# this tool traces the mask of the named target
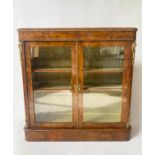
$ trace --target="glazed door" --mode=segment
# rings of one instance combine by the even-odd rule
[[[128,58],[128,43],[124,42],[81,42],[79,47],[78,58],[79,56],[78,69],[79,67],[78,75],[79,87],[80,85],[79,94],[79,123],[80,127],[102,127],[116,125],[120,126],[124,126],[126,121],[127,117],[123,117],[127,114],[126,110],[128,105],[126,96],[129,95],[127,91],[128,89],[126,83],[127,75],[128,70],[125,63]]]
[[[31,127],[60,128],[58,127],[69,128],[76,127],[78,118],[77,105],[77,94],[76,89],[74,89],[77,84],[77,67],[76,63],[77,59],[75,48],[75,44],[72,42],[28,42],[25,44],[26,58],[26,67],[28,88],[29,108],[31,124]]]

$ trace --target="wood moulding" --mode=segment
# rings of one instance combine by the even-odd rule
[[[28,28],[30,29],[18,29],[19,35],[19,41],[93,41],[104,41],[102,40],[110,41],[114,40],[113,41],[117,40],[117,41],[121,40],[128,41],[134,41],[136,38],[135,31],[137,31],[137,29],[135,28],[87,28],[89,29],[83,28],[76,28],[58,29],[34,29]]]
[[[110,128],[104,129],[33,129],[25,128],[25,136],[27,141],[104,141],[125,141],[129,140],[130,136],[130,131],[131,127],[127,127],[129,128],[124,128],[114,129]]]

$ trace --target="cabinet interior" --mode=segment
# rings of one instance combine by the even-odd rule
[[[78,67],[77,73],[82,70],[83,77],[83,82],[81,86],[82,90],[83,108],[83,122],[120,122],[121,112],[121,97],[122,87],[123,67],[124,51],[124,47],[114,46],[88,46],[83,48],[82,55],[83,53],[83,59],[81,60],[83,64],[82,68]],[[35,115],[36,122],[72,122],[73,117],[72,82],[72,59],[72,54],[73,52],[70,47],[52,46],[36,46],[31,48],[31,58],[32,80],[34,93]]]

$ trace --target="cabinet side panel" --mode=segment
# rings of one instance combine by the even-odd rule
[[[29,127],[30,126],[30,122],[29,109],[28,94],[27,84],[26,71],[26,64],[25,49],[25,44],[24,42],[20,42],[19,45],[19,46],[22,46],[18,48],[21,48],[20,54],[21,56],[21,61],[22,73],[23,83],[24,97],[25,111],[25,118],[26,116],[25,120],[25,124],[26,122],[25,126]]]
[[[32,86],[32,82],[31,67],[31,63],[30,52],[30,48],[29,43],[25,43],[25,50],[26,66],[26,72],[27,84],[28,96],[29,108],[30,122],[30,126],[33,126],[34,122],[35,122],[34,111],[33,94]]]
[[[132,49],[131,51],[132,42],[129,42],[126,50],[125,55],[124,68],[125,68],[123,80],[123,87],[122,102],[122,112],[121,121],[123,122],[127,122],[128,124],[130,117],[129,119],[130,111],[131,97],[132,81],[132,74],[133,70],[132,57]]]

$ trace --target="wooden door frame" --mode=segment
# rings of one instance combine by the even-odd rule
[[[76,89],[74,89],[73,85],[77,84],[77,60],[76,43],[74,42],[69,42],[47,41],[45,42],[41,41],[37,42],[34,41],[30,42],[25,42],[24,46],[25,48],[24,52],[25,58],[25,63],[26,69],[25,67],[27,83],[26,85],[28,96],[28,107],[27,105],[29,112],[29,124],[30,128],[41,128],[39,129],[46,128],[77,128],[78,124],[78,110],[77,97],[77,93],[78,93]],[[33,98],[33,94],[32,79],[31,61],[30,52],[30,48],[36,46],[54,46],[67,47],[71,47],[72,63],[72,85],[71,89],[72,93],[72,122],[46,122],[35,122],[35,110]]]
[[[104,41],[92,42],[94,41],[89,42],[83,41],[85,42],[80,41],[82,42],[79,42],[78,51],[78,82],[81,86],[81,91],[80,89],[78,98],[79,104],[79,127],[82,128],[94,128],[113,127],[126,127],[127,124],[129,120],[130,106],[131,91],[132,67],[131,59],[132,55],[131,48],[132,42],[122,41]],[[122,90],[121,109],[121,121],[119,122],[104,123],[96,122],[83,122],[83,92],[82,94],[83,88],[83,47],[85,46],[123,46],[124,48],[124,53],[123,72]]]

